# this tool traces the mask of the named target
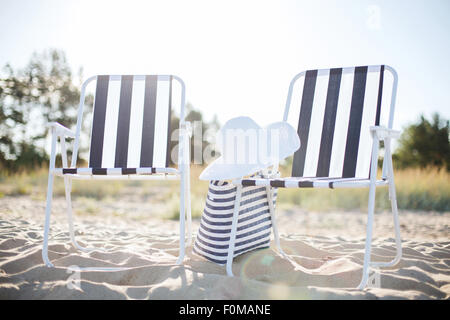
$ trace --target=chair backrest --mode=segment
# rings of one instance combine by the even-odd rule
[[[88,82],[96,80],[92,123],[90,139],[89,168],[133,168],[146,167],[165,168],[169,166],[170,154],[169,146],[170,142],[170,123],[172,104],[172,83],[174,79],[180,82],[182,89],[181,96],[180,123],[184,123],[185,91],[184,84],[179,77],[168,75],[99,75],[89,79],[83,84],[77,128],[77,138],[81,127],[85,90]],[[75,152],[79,151],[76,145]]]
[[[397,81],[397,74],[391,67],[383,65],[313,70],[309,70],[296,75],[291,82],[284,117],[284,122],[288,120],[290,106],[295,83],[300,79],[305,82],[299,84],[302,91],[301,95],[299,113],[293,116],[296,122],[301,143],[301,147],[294,155],[292,170],[292,177],[368,178],[371,164],[372,141],[370,127],[380,124],[383,90],[386,70],[390,71],[393,77],[388,127],[392,128]]]

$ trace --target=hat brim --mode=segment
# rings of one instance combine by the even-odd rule
[[[229,180],[241,178],[245,176],[250,175],[267,167],[257,164],[232,164],[224,163],[222,156],[221,156],[208,165],[202,172],[199,177],[200,180]]]

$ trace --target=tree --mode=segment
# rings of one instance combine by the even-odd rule
[[[394,154],[396,164],[400,167],[417,167],[424,168],[428,166],[444,167],[450,172],[450,162],[449,121],[444,119],[436,112],[432,117],[432,122],[428,121],[422,114],[419,122],[411,125],[406,128],[399,139],[399,146]]]
[[[44,164],[48,159],[45,150],[45,139],[48,133],[47,122],[55,121],[70,127],[76,123],[76,112],[80,95],[79,86],[75,84],[73,74],[63,51],[52,49],[40,54],[34,53],[30,61],[26,67],[15,72],[9,64],[4,67],[4,75],[0,79],[0,168],[12,171]]]

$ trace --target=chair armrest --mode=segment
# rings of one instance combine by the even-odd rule
[[[372,126],[371,125],[370,130],[373,135],[375,133],[379,140],[383,140],[387,138],[399,138],[400,136],[400,131],[387,128],[388,127],[380,126]]]
[[[64,136],[72,138],[75,138],[75,133],[62,125],[56,122],[50,122],[49,124],[48,122],[48,127],[53,128],[55,129],[55,133],[60,136]]]

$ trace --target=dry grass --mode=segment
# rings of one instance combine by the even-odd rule
[[[103,181],[99,180],[95,181],[73,180],[72,187],[72,195],[74,200],[78,200],[82,204],[83,212],[77,212],[83,214],[95,214],[103,204],[115,201],[134,201],[155,203],[154,213],[158,216],[170,219],[175,219],[179,217],[179,206],[180,202],[179,193],[179,181],[167,181],[157,180],[151,181],[135,180],[125,181],[113,180]],[[26,173],[0,176],[0,197],[7,196],[28,196],[38,200],[45,201],[48,178],[48,169],[39,169]],[[202,212],[208,187],[208,182],[204,181],[199,181],[198,177],[203,168],[198,166],[191,166],[191,205],[193,217],[200,217]],[[54,197],[64,197],[65,193],[64,180],[59,177],[55,177],[54,184]]]
[[[444,170],[439,170],[431,168],[426,170],[416,169],[397,170],[394,172],[397,194],[398,208],[408,210],[433,211],[443,212],[450,211],[450,174]],[[337,209],[350,210],[366,210],[368,201],[368,189],[303,189],[299,190],[293,189],[279,189],[279,203],[286,205],[298,205],[307,210],[324,211]],[[390,204],[387,187],[377,188],[376,199],[376,206],[377,210],[385,210],[390,209]]]
[[[149,202],[155,204],[154,209],[158,215],[170,219],[176,219],[179,215],[179,181],[139,181],[74,181],[72,189],[73,198],[86,203],[84,214],[95,214],[102,205],[102,202],[107,203],[126,199],[130,201]],[[442,212],[450,210],[450,174],[444,170],[429,169],[425,170],[414,169],[396,170],[395,175],[399,209]],[[278,202],[281,207],[299,206],[306,210],[320,211],[339,210],[367,210],[368,189],[337,189],[333,190],[323,189],[280,189]],[[29,196],[35,199],[45,201],[45,197],[47,182],[47,169],[40,169],[32,172],[0,177],[0,196]],[[200,166],[191,166],[191,189],[192,213],[193,217],[201,217],[209,182],[198,180],[198,176],[204,168]],[[377,197],[376,204],[377,210],[385,210],[390,208],[387,187],[377,188]],[[56,197],[64,197],[64,186],[63,179],[56,177],[54,191]],[[283,175],[288,175],[287,168],[281,167]]]

